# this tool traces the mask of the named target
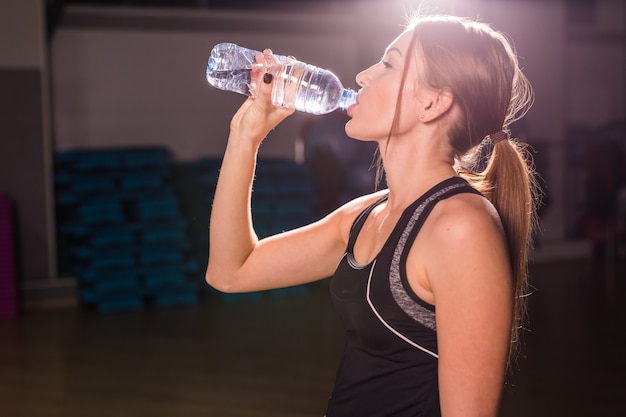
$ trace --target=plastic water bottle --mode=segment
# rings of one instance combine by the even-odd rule
[[[252,69],[259,69],[261,74],[254,82],[260,82],[263,72],[271,72],[275,78],[272,96],[272,103],[276,106],[290,108],[316,115],[329,113],[337,109],[347,110],[349,106],[356,102],[356,92],[350,89],[344,88],[337,76],[331,72],[296,60],[285,56],[275,55],[279,63],[266,68],[261,64],[256,63],[256,56],[262,52],[241,47],[231,43],[220,43],[213,48],[208,62],[206,76],[211,85],[222,90],[231,91],[250,96],[254,96],[257,86],[253,84]]]

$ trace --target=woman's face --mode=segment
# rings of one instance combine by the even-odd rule
[[[346,127],[346,132],[349,137],[362,140],[385,141],[388,137],[394,118],[399,90],[402,84],[402,76],[405,65],[416,65],[406,61],[407,55],[411,41],[412,31],[406,31],[397,38],[389,45],[380,61],[357,75],[356,80],[361,87],[359,91],[357,104],[350,108],[348,114],[351,118]],[[400,134],[404,133],[413,126],[419,117],[416,100],[416,70],[412,67],[408,72],[404,85],[404,89],[399,124],[394,130],[393,134]]]

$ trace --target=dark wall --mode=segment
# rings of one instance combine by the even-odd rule
[[[2,138],[0,145],[0,191],[9,197],[16,207],[16,218],[18,226],[19,262],[21,274],[25,279],[43,279],[49,277],[51,260],[49,256],[47,229],[47,183],[50,179],[45,160],[45,154],[42,97],[46,95],[42,93],[41,71],[34,69],[0,69],[0,114],[0,126],[2,126]]]

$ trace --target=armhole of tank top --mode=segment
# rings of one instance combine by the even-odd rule
[[[476,190],[468,184],[466,186],[454,189],[439,197],[427,206],[421,214],[418,222],[410,233],[407,240],[408,241],[407,246],[403,252],[400,259],[400,280],[407,294],[418,304],[434,312],[435,310],[435,305],[428,303],[420,297],[415,292],[408,281],[408,277],[406,269],[406,262],[410,251],[420,230],[434,207],[439,202],[458,194],[467,193],[477,194],[485,198],[483,194]]]
[[[356,218],[353,223],[351,227],[347,246],[346,253],[352,256],[353,252],[354,245],[359,234],[367,218],[373,209],[377,206],[388,199],[388,194],[385,195],[372,203],[361,212]]]

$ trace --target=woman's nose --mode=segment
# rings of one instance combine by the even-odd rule
[[[369,69],[369,68],[359,72],[356,76],[356,81],[359,86],[363,87],[365,84],[367,77],[367,73]]]
[[[371,67],[367,68],[360,72],[356,75],[356,82],[359,86],[364,87],[367,83],[369,79],[369,74],[371,69],[375,67],[377,65],[372,65]]]

